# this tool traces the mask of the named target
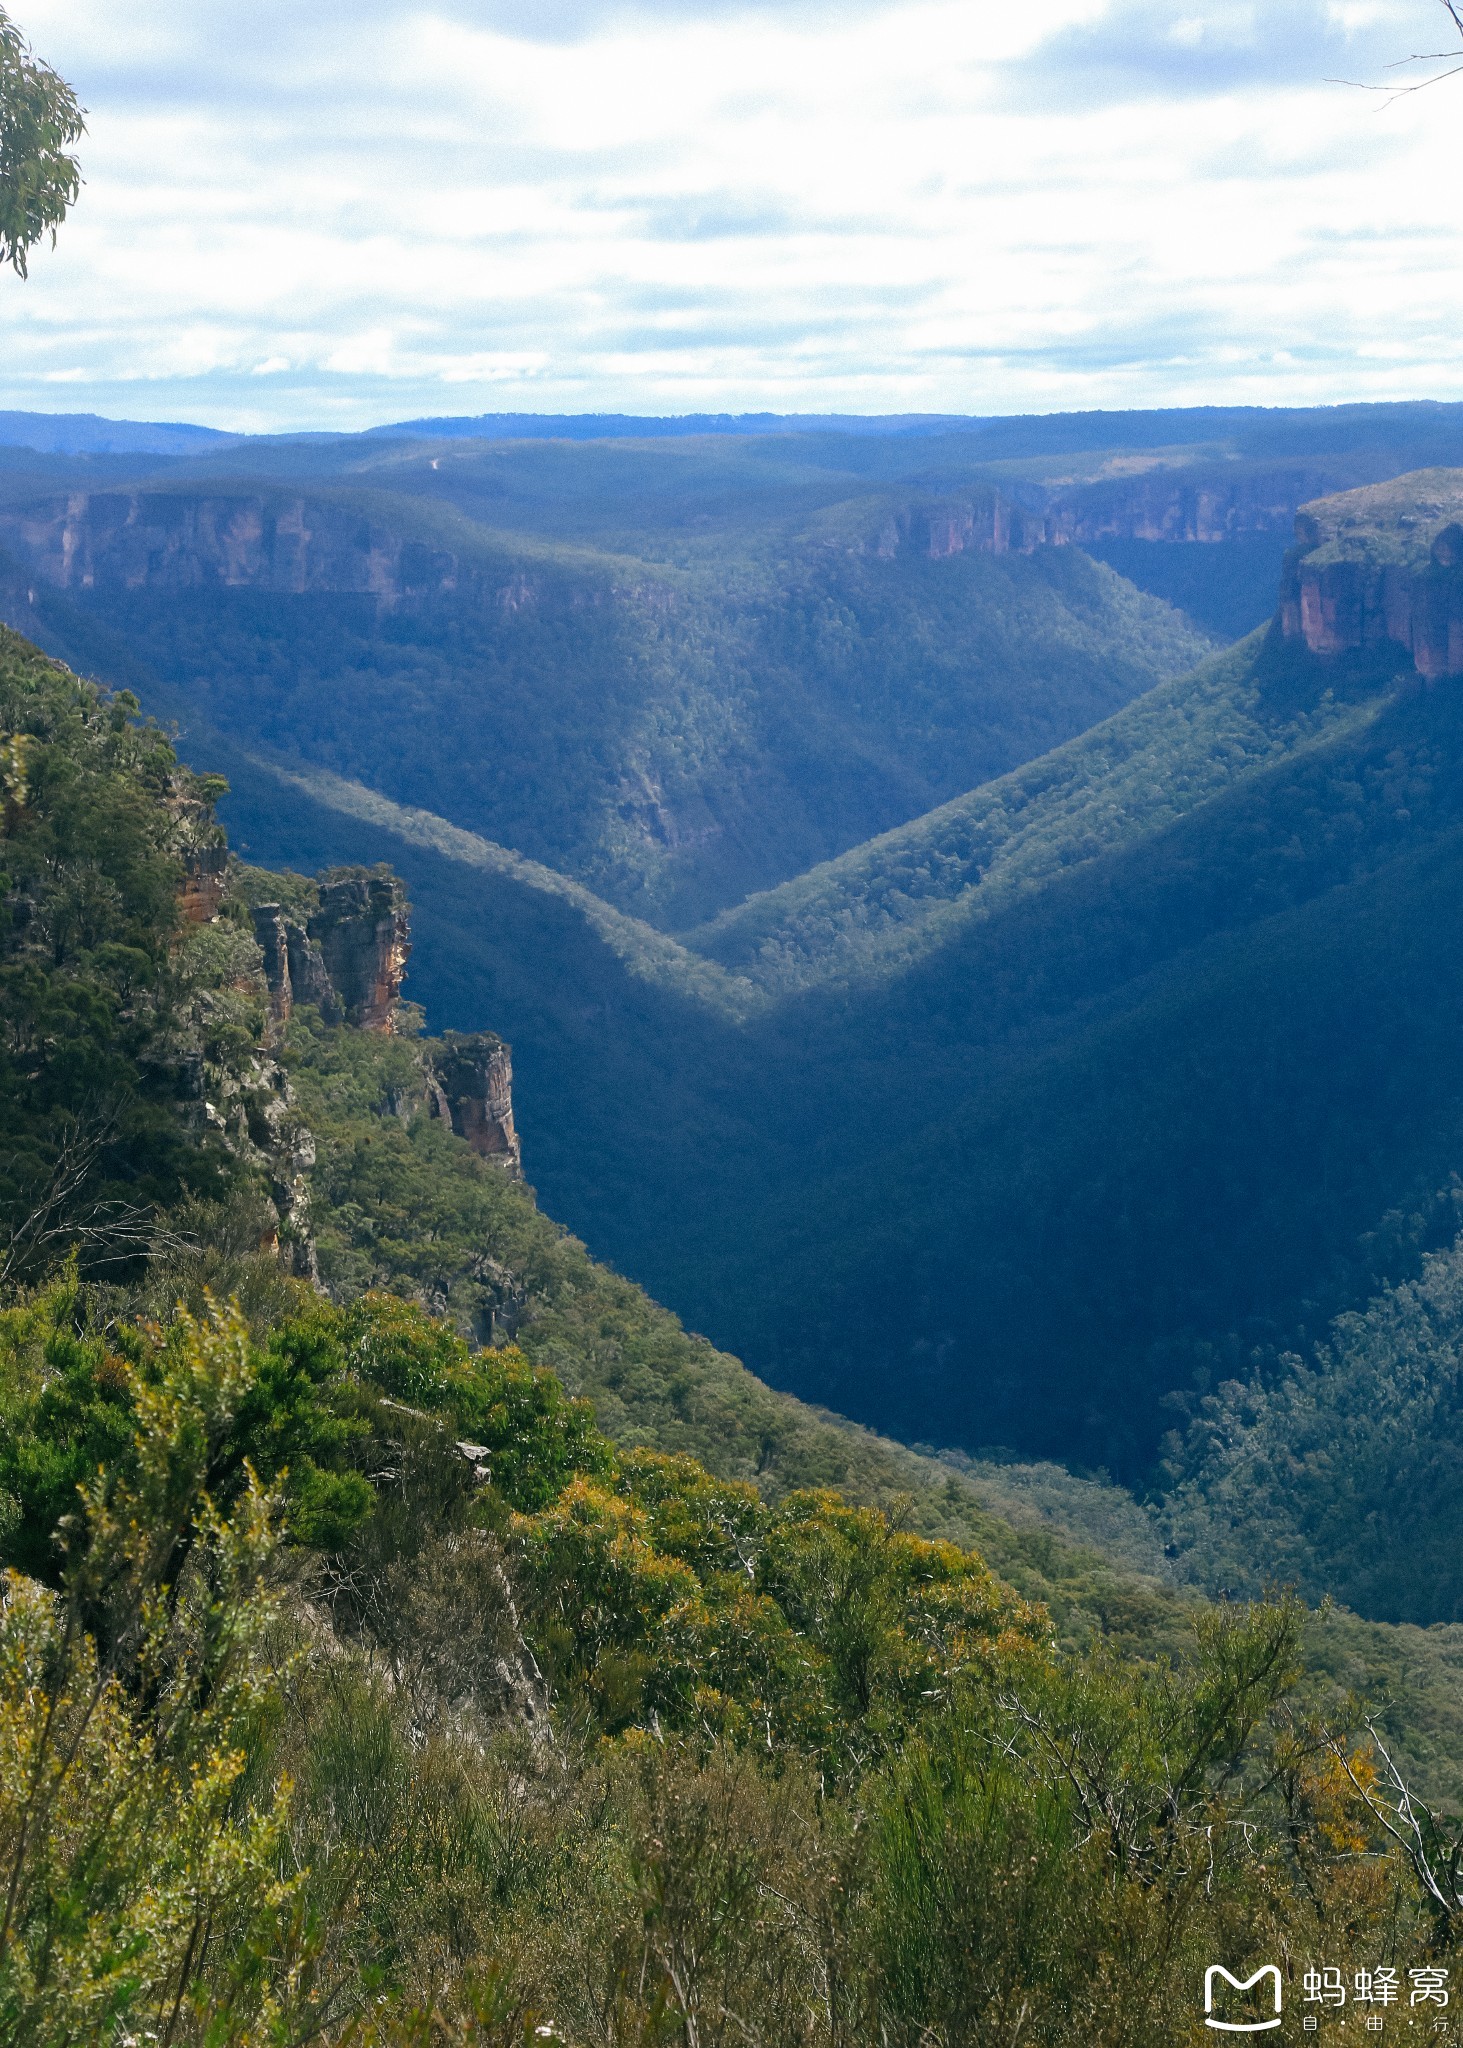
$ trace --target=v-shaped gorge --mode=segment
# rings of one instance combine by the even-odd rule
[[[437,778],[334,780],[357,760],[272,762],[268,722],[244,690],[207,686],[191,751],[234,778],[233,829],[253,858],[311,868],[336,860],[388,857],[408,876],[416,906],[412,988],[440,1027],[491,1016],[514,1045],[527,1169],[551,1210],[707,1333],[779,1383],[916,1440],[973,1446],[1005,1442],[1134,1473],[1149,1461],[1173,1410],[1254,1344],[1281,1344],[1392,1275],[1452,1221],[1445,1190],[1463,1139],[1457,867],[1463,823],[1463,720],[1446,674],[1424,686],[1392,592],[1329,634],[1271,629],[1136,698],[1093,729],[697,927],[679,944],[607,905],[577,886],[470,836],[449,795],[481,733],[445,746]],[[1312,609],[1341,589],[1324,549],[1417,584],[1419,619],[1452,573],[1445,558],[1375,565],[1418,511],[1367,503],[1344,535],[1313,540]],[[1012,591],[1101,592],[1103,575],[1070,549],[1008,559],[970,556]],[[51,611],[52,633],[118,635],[147,660],[144,593]],[[878,576],[900,557],[838,557],[829,576]],[[397,706],[402,756],[423,743],[410,695]],[[952,567],[924,551],[902,592]],[[1427,500],[1423,541],[1445,533],[1448,508]],[[306,671],[297,651],[278,660],[292,690]],[[183,691],[187,665],[173,653],[169,687]]]
[[[1196,660],[1213,642],[1180,613],[1079,551],[1027,542],[1006,501],[988,486],[959,507],[923,494],[826,506],[811,525],[783,514],[671,560],[492,530],[450,506],[379,488],[293,492],[226,481],[39,496],[0,520],[0,542],[18,546],[40,574],[40,620],[52,639],[105,672],[129,663],[143,675],[146,698],[251,747],[357,779],[396,801],[426,808],[560,870],[664,930],[690,925],[1050,748]]]

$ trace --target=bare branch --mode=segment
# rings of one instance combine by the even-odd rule
[[[116,1111],[103,1105],[89,1105],[79,1114],[65,1136],[38,1197],[0,1252],[0,1285],[10,1284],[45,1248],[74,1244],[87,1250],[91,1265],[112,1265],[138,1258],[151,1260],[194,1247],[192,1241],[162,1227],[154,1207],[117,1198],[85,1200],[86,1191],[95,1176],[104,1152],[117,1135]]]
[[[1326,81],[1382,96],[1382,111],[1396,100],[1463,73],[1463,61],[1458,61],[1458,52],[1452,49],[1429,53],[1415,53],[1386,65],[1387,70],[1401,69],[1409,65],[1447,63],[1448,69],[1409,85],[1380,85],[1351,80],[1331,78]],[[1463,0],[1439,0],[1461,41],[1463,41]]]

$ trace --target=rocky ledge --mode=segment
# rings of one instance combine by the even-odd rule
[[[521,1178],[521,1148],[514,1124],[510,1048],[493,1032],[466,1034],[447,1032],[428,1052],[424,1063],[434,1113],[442,1117],[481,1156],[497,1160],[513,1178]]]

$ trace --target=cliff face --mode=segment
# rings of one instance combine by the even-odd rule
[[[311,938],[304,924],[284,911],[278,903],[264,903],[253,908],[255,938],[261,948],[272,1016],[279,1027],[287,1022],[298,1002],[317,1007],[325,1024],[334,1026],[346,1020],[344,1011],[326,971],[319,944]]]
[[[286,1022],[296,1003],[315,1004],[327,1024],[346,1022],[368,1031],[390,1034],[410,951],[409,921],[404,890],[396,875],[382,869],[327,876],[319,886],[319,908],[303,921],[275,903],[258,904],[253,911],[255,937],[261,948],[273,1015],[279,1024]]]
[[[308,920],[308,937],[319,949],[328,981],[337,994],[347,1021],[367,1031],[390,1032],[410,949],[409,924],[404,889],[398,878],[386,870],[322,880],[319,911]]]
[[[37,579],[62,590],[225,587],[251,587],[293,594],[320,591],[368,594],[389,602],[456,590],[460,581],[457,555],[409,540],[340,506],[301,496],[232,493],[192,494],[138,491],[73,493],[0,515],[0,546],[17,552]]]
[[[1316,465],[1257,466],[1232,461],[1165,467],[1159,462],[1128,473],[1077,481],[1019,482],[957,497],[919,499],[886,515],[871,550],[885,560],[909,549],[937,560],[967,552],[993,554],[1030,553],[1040,546],[1082,545],[1117,540],[1215,544],[1247,534],[1284,531],[1304,501],[1337,486],[1337,475]]]
[[[1280,597],[1279,626],[1285,638],[1302,640],[1313,653],[1325,656],[1389,644],[1409,653],[1416,673],[1429,681],[1463,673],[1463,471],[1426,471],[1381,486],[1337,495],[1306,507],[1295,518],[1296,545],[1287,559]]]
[[[969,552],[1003,555],[1013,551],[1028,553],[1047,539],[1043,517],[998,489],[967,498],[917,502],[892,512],[881,527],[873,552],[881,559],[892,559],[908,549],[937,560]]]
[[[218,913],[226,886],[229,858],[227,846],[219,845],[191,849],[184,855],[184,881],[179,897],[179,908],[185,922],[199,924],[211,922]]]
[[[1081,545],[1109,540],[1218,543],[1246,534],[1283,531],[1301,504],[1340,483],[1342,478],[1315,465],[1258,466],[1239,463],[1217,463],[1176,468],[1154,467],[1138,473],[1050,488],[1043,510],[1046,541]]]
[[[481,1156],[497,1159],[514,1178],[521,1178],[521,1149],[514,1123],[511,1088],[512,1076],[509,1047],[493,1033],[461,1034],[448,1032],[431,1051],[426,1069],[433,1092],[432,1108]]]

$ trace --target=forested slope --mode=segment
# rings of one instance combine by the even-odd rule
[[[6,1006],[0,1093],[5,1173],[0,1183],[1,1285],[43,1290],[59,1271],[85,1286],[84,1316],[158,1312],[234,1292],[261,1326],[299,1305],[301,1277],[317,1278],[339,1301],[390,1288],[477,1334],[507,1321],[526,1356],[593,1401],[617,1442],[691,1454],[776,1498],[812,1485],[837,1485],[857,1501],[899,1506],[921,1526],[966,1541],[985,1536],[1004,1565],[1050,1594],[1066,1579],[1090,1626],[1111,1573],[993,1519],[964,1476],[773,1391],[601,1264],[540,1210],[530,1189],[429,1114],[438,1041],[418,1037],[419,1015],[402,1007],[396,1031],[359,1028],[307,1006],[280,1021],[263,972],[251,907],[266,901],[302,918],[321,901],[315,881],[240,865],[212,816],[222,781],[192,775],[130,698],[106,696],[0,630],[5,926],[0,966]],[[49,1456],[11,1478],[59,1500],[68,1481]]]
[[[1003,910],[1011,899],[1107,852],[1126,849],[1262,767],[1369,721],[1383,702],[1392,676],[1386,662],[1307,681],[1255,635],[1172,683],[1164,684],[1080,738],[778,888],[756,896],[686,936],[687,945],[779,994],[837,979],[878,979],[957,937],[963,924]]]

